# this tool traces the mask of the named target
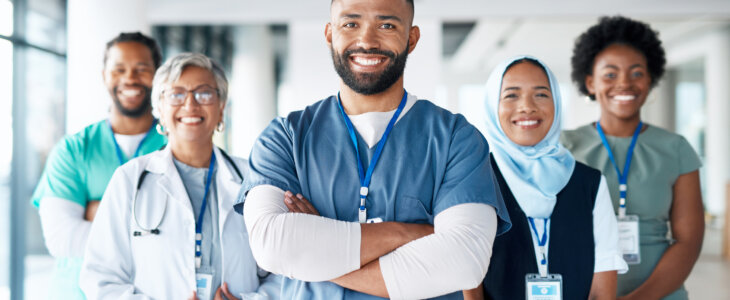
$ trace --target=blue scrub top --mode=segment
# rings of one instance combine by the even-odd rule
[[[425,100],[419,100],[394,126],[373,172],[366,205],[369,218],[408,223],[433,223],[433,216],[452,206],[465,203],[484,203],[495,207],[499,218],[497,234],[505,233],[510,227],[510,221],[491,167],[488,144],[480,132],[460,115],[451,113]],[[360,186],[356,154],[334,95],[300,111],[292,112],[288,117],[274,119],[255,142],[249,161],[250,173],[245,179],[235,210],[241,214],[247,191],[258,185],[271,185],[297,193],[302,193],[324,217],[358,223],[359,190]],[[376,297],[350,290],[329,282],[306,282],[284,277],[282,299],[381,299]],[[376,147],[370,149],[358,133],[358,143],[364,167],[368,165]],[[461,299],[461,291],[443,297]]]

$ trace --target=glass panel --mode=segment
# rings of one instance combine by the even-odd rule
[[[28,170],[26,181],[29,189],[34,189],[44,167],[46,159],[51,149],[62,137],[64,133],[65,115],[65,74],[66,70],[65,59],[56,55],[29,48],[26,53],[26,73],[24,77],[26,81],[25,91],[27,112],[26,113],[27,162]],[[26,299],[47,299],[47,289],[38,289],[37,286],[48,286],[54,260],[48,254],[43,238],[37,210],[31,205],[29,199],[21,199],[27,202],[26,209],[26,225],[25,294]]]
[[[61,0],[28,0],[28,10],[26,16],[26,38],[28,42],[34,45],[54,50],[60,52],[64,52],[66,47],[66,32],[65,1]]]
[[[10,176],[12,153],[12,101],[13,97],[12,90],[13,80],[12,76],[13,64],[13,46],[11,42],[0,39],[0,139],[4,144],[0,149],[0,210],[3,214],[0,217],[0,299],[9,299],[9,292],[10,240],[10,228],[8,212],[10,211]]]
[[[8,0],[0,0],[0,35],[11,36],[13,32],[13,21],[14,23],[13,14],[13,7],[12,3]]]

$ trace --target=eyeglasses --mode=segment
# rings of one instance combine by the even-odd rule
[[[202,86],[192,90],[187,90],[183,88],[174,88],[163,91],[163,96],[167,103],[172,106],[179,106],[184,104],[188,93],[192,93],[193,98],[196,102],[201,105],[209,105],[217,102],[219,94],[217,90],[209,86]]]

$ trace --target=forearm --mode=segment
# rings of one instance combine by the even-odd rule
[[[667,295],[680,288],[689,275],[699,255],[701,247],[701,238],[700,243],[684,242],[678,242],[670,246],[665,252],[649,278],[635,290],[628,295],[632,299],[659,299]]]
[[[497,218],[494,208],[485,204],[470,203],[457,205],[443,211],[434,220],[435,234],[411,242],[380,258],[379,263],[388,292],[390,297],[397,299],[429,298],[458,291],[476,288],[482,281],[488,269],[492,246],[496,234]]]
[[[588,300],[601,300],[614,299],[616,298],[617,278],[617,271],[607,271],[603,272],[594,273]]]
[[[46,197],[41,200],[39,208],[39,215],[46,245],[51,255],[55,257],[83,257],[91,226],[91,222],[84,220],[84,207],[70,200],[52,197]]]
[[[357,291],[363,293],[385,298],[389,298],[389,296],[380,266],[379,260],[374,260],[358,270],[352,272],[331,281],[345,288]]]

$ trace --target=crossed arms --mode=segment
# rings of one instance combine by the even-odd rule
[[[248,191],[244,209],[244,217],[249,233],[252,252],[262,268],[293,278],[305,281],[331,281],[346,288],[377,296],[395,298],[428,298],[476,287],[480,284],[488,268],[492,245],[496,234],[497,218],[494,208],[486,204],[474,203],[459,204],[444,210],[435,217],[433,230],[428,225],[391,222],[364,224],[334,220],[315,215],[316,211],[306,200],[295,197],[274,186],[262,185]],[[292,201],[287,208],[285,197]]]

